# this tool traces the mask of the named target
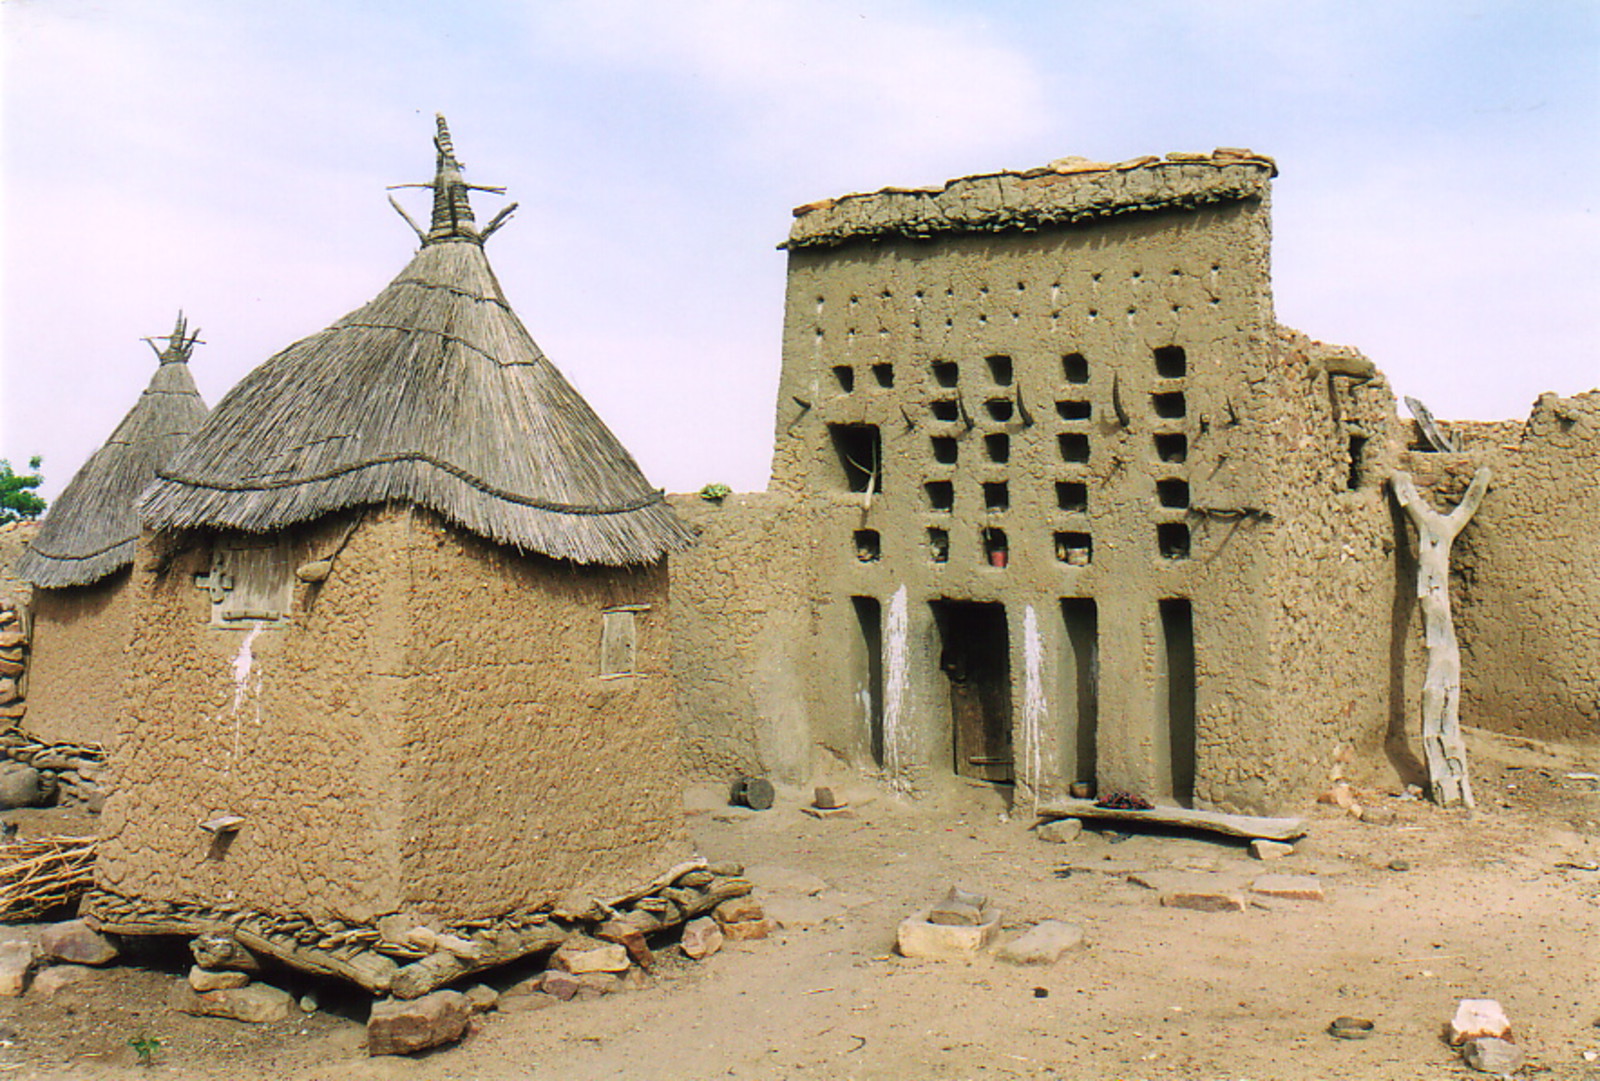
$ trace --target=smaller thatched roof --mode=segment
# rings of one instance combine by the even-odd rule
[[[443,117],[438,118],[436,176],[430,187],[434,196],[430,229],[413,225],[423,246],[406,268],[367,305],[265,360],[228,393],[185,449],[162,469],[139,505],[146,524],[156,529],[209,528],[271,533],[348,508],[396,502],[428,507],[477,535],[517,548],[583,564],[646,565],[695,541],[620,442],[540,350],[506,300],[484,254],[483,243],[511,213],[509,206],[479,231],[467,192],[500,190],[465,183]]]
[[[16,573],[39,587],[54,588],[91,584],[131,563],[140,526],[134,505],[139,494],[155,479],[157,469],[182,447],[205,419],[208,412],[186,364],[199,337],[188,333],[186,320],[181,312],[164,349],[157,350],[160,364],[143,394],[100,449],[87,460],[46,513],[37,536],[17,562]]]

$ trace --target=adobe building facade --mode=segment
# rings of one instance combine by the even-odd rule
[[[668,675],[667,556],[693,541],[612,434],[540,351],[503,296],[482,248],[491,228],[477,229],[443,118],[439,119],[433,218],[415,257],[369,304],[266,360],[234,387],[139,502],[147,528],[136,561],[132,664],[142,673],[119,720],[115,788],[106,805],[88,914],[120,933],[199,933],[244,918],[321,930],[317,965],[349,965],[350,950],[377,942],[384,917],[484,938],[475,949],[504,961],[552,941],[515,937],[524,922],[632,889],[689,855],[677,783],[678,735]],[[364,986],[388,988],[393,961],[360,950]],[[457,965],[437,952],[418,965]]]
[[[1191,806],[1260,811],[1297,806],[1325,784],[1330,762],[1355,748],[1377,762],[1418,682],[1402,563],[1406,543],[1385,484],[1391,469],[1436,456],[1412,450],[1384,377],[1355,350],[1326,346],[1276,324],[1270,282],[1269,160],[1241,150],[1106,165],[1069,159],[1035,171],[966,178],[929,190],[892,189],[800,207],[792,233],[771,493],[679,507],[703,532],[701,549],[674,564],[680,706],[690,750],[704,760],[799,781],[837,768],[866,770],[913,791],[953,778],[1011,786],[1024,804],[1066,793],[1075,784]],[[1595,556],[1593,489],[1575,496],[1572,481],[1598,459],[1591,411],[1545,438],[1537,412],[1521,469],[1505,468],[1498,483],[1536,502],[1557,488],[1588,532],[1567,541]],[[1580,634],[1595,607],[1566,616],[1547,687],[1564,725],[1593,733],[1594,637]],[[1468,657],[1487,655],[1552,605],[1538,594],[1494,620],[1481,587],[1506,590],[1527,559],[1478,578],[1477,617],[1462,620]],[[691,611],[719,611],[714,638],[697,636]],[[1466,702],[1488,707],[1493,679],[1477,675]],[[1498,528],[1491,494],[1477,557]],[[1573,570],[1592,594],[1600,558]]]
[[[197,340],[181,312],[164,349],[157,349],[158,365],[145,391],[101,447],[80,468],[41,521],[38,532],[18,559],[15,571],[33,586],[28,620],[31,642],[26,730],[43,743],[111,744],[129,676],[126,653],[133,633],[133,592],[130,579],[139,526],[134,504],[141,491],[154,479],[156,469],[172,456],[202,424],[208,412],[187,365]]]

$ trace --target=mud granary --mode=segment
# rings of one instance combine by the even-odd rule
[[[15,573],[34,587],[29,612],[30,659],[27,728],[32,735],[48,743],[109,744],[129,675],[126,654],[133,632],[132,563],[141,526],[134,506],[139,495],[155,478],[156,472],[197,430],[208,413],[187,365],[198,339],[180,312],[164,349],[157,350],[158,366],[143,394],[101,447],[82,466],[55,501],[16,564]]]
[[[1542,398],[1528,424],[1458,424],[1456,451],[1427,450],[1373,363],[1354,349],[1324,345],[1276,323],[1270,280],[1270,159],[1243,150],[1108,164],[1069,159],[1026,172],[967,177],[933,189],[889,189],[799,207],[788,242],[788,283],[771,491],[719,501],[678,500],[704,536],[699,549],[674,563],[675,670],[691,763],[723,773],[770,771],[794,780],[861,767],[909,790],[961,779],[1011,787],[1024,805],[1082,786],[1199,807],[1263,811],[1300,806],[1325,783],[1336,758],[1409,765],[1403,734],[1415,727],[1419,667],[1408,538],[1386,487],[1391,469],[1409,469],[1446,506],[1479,463],[1495,469],[1495,488],[1458,546],[1466,724],[1595,735],[1600,718],[1600,394]]]
[[[626,451],[538,348],[501,293],[483,248],[505,213],[480,230],[442,117],[432,189],[433,215],[412,261],[369,304],[267,359],[228,393],[140,501],[146,528],[135,563],[132,659],[142,673],[118,718],[115,789],[106,805],[90,914],[112,931],[204,932],[250,913],[322,928],[321,941],[347,946],[314,962],[382,991],[395,975],[391,960],[356,950],[386,915],[436,927],[500,928],[499,921],[638,885],[686,854],[676,777],[677,728],[667,675],[667,555],[693,540]]]

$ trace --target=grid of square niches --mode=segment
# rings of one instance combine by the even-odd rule
[[[974,500],[982,516],[970,546],[960,546],[989,567],[1003,569],[1008,564],[1012,537],[1006,532],[1012,497],[1008,468],[1012,455],[1012,439],[1020,430],[1038,427],[1054,444],[1060,463],[1055,495],[1061,515],[1051,539],[1056,558],[1064,564],[1087,565],[1092,559],[1092,539],[1088,525],[1091,402],[1089,362],[1080,352],[1063,356],[1053,398],[1029,406],[1020,397],[1015,384],[1015,366],[1010,355],[994,354],[974,360],[964,382],[960,362],[934,359],[930,365],[929,422],[922,496],[929,519],[926,528],[926,557],[936,565],[950,562],[952,550],[951,525],[943,518],[957,511],[957,500]],[[1048,410],[1047,419],[1033,415]]]

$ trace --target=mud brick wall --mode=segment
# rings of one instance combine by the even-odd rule
[[[111,744],[117,716],[123,710],[128,673],[126,650],[132,633],[134,600],[130,571],[125,569],[87,586],[34,590],[32,606],[28,712],[25,727],[42,741]]]
[[[1537,738],[1600,738],[1600,493],[1600,390],[1565,398],[1550,393],[1540,397],[1521,432],[1507,425],[1467,433],[1469,458],[1494,470],[1493,486],[1474,519],[1457,542],[1453,572],[1457,621],[1463,656],[1462,714],[1464,723]]]
[[[684,770],[692,778],[723,780],[742,775],[766,775],[798,783],[808,777],[812,761],[805,664],[813,632],[811,606],[805,588],[810,561],[801,505],[778,494],[738,495],[714,503],[691,494],[672,497],[672,508],[701,535],[697,546],[672,558],[673,673],[683,742]]]
[[[424,618],[406,604],[409,513],[390,510],[370,513],[340,554],[335,571],[320,585],[295,582],[294,619],[282,626],[244,624],[237,629],[211,626],[211,597],[194,580],[210,572],[213,537],[203,534],[145,537],[134,564],[135,624],[128,659],[135,678],[115,736],[114,788],[104,812],[96,879],[106,889],[143,900],[293,910],[364,923],[399,907],[402,789],[398,768],[404,731],[405,648],[413,622]],[[289,537],[291,566],[322,557],[336,548],[348,522],[330,519]],[[245,822],[223,854],[199,825],[222,815],[241,815]]]
[[[405,601],[410,632],[403,663],[404,731],[399,796],[403,811],[399,858],[404,903],[449,918],[483,917],[543,905],[574,891],[601,897],[628,889],[688,855],[681,805],[679,744],[671,683],[668,578],[666,561],[640,568],[579,567],[501,549],[419,511],[409,518],[405,557],[410,579]],[[601,678],[602,611],[629,605],[636,629],[635,675]]]
[[[291,618],[233,629],[211,626],[209,595],[193,581],[210,567],[211,536],[155,538],[136,565],[135,679],[116,757],[118,792],[108,801],[98,876],[103,888],[128,898],[295,912],[362,923],[407,907],[449,919],[480,918],[647,878],[685,852],[676,784],[678,754],[668,670],[666,569],[582,570],[487,545],[421,511],[391,508],[325,520],[288,537],[291,567],[338,553],[324,582],[296,582]],[[636,604],[638,675],[599,679],[602,610]],[[244,817],[235,839],[220,852],[200,824],[223,814]]]

